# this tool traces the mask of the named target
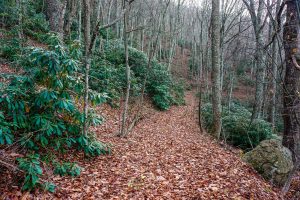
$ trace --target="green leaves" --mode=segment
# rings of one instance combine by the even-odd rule
[[[43,189],[52,193],[54,193],[56,188],[55,184],[47,182],[43,184]]]
[[[77,141],[80,146],[80,150],[81,148],[85,153],[86,155],[91,156],[96,156],[110,154],[111,150],[110,151],[110,147],[103,143],[99,141],[95,138],[91,136],[87,136],[81,135],[77,140]]]
[[[39,93],[35,99],[35,105],[39,107],[47,106],[55,100],[57,99],[57,92],[53,91],[51,91],[44,89],[46,90],[43,90]]]
[[[80,167],[75,163],[67,163],[67,162],[62,164],[56,163],[55,166],[54,173],[59,175],[62,176],[68,175],[74,177],[79,176],[81,172],[82,168]]]
[[[59,110],[65,110],[69,112],[73,112],[75,109],[74,103],[70,100],[66,99],[60,99],[56,101],[53,106],[54,106]]]
[[[13,138],[14,138],[9,127],[1,126],[0,124],[0,143],[1,145],[8,144],[8,145],[13,143]]]
[[[79,110],[75,104],[80,100],[83,94],[83,82],[80,73],[80,62],[73,57],[80,57],[80,45],[72,46],[72,53],[62,45],[58,38],[50,36],[52,44],[47,50],[40,48],[27,49],[28,55],[24,56],[24,73],[21,75],[10,75],[6,80],[11,80],[10,83],[1,84],[0,93],[0,145],[9,145],[16,141],[22,146],[34,153],[22,158],[18,158],[19,168],[25,172],[25,176],[22,189],[25,190],[31,190],[37,186],[42,186],[45,190],[54,191],[55,187],[52,183],[40,183],[39,178],[43,172],[40,166],[39,155],[45,153],[49,148],[56,151],[65,152],[68,148],[73,147],[84,151],[85,155],[94,156],[101,155],[109,153],[110,149],[104,144],[98,141],[95,137],[82,135],[82,130],[84,119],[83,113]],[[78,165],[70,163],[66,163],[56,168],[56,173],[63,175],[77,176],[80,175],[81,169]],[[92,104],[96,105],[104,103],[108,98],[106,94],[91,90],[89,94],[89,99]],[[89,124],[98,125],[103,122],[103,118],[95,113],[90,112],[88,118]]]
[[[91,90],[89,92],[89,98],[93,105],[99,105],[105,103],[107,101],[108,97],[106,93],[101,93]]]
[[[251,113],[244,107],[239,105],[233,104],[231,107],[230,112],[227,108],[223,108],[222,115],[222,132],[223,136],[227,141],[233,145],[238,147],[244,150],[250,150],[255,147],[263,140],[268,139],[272,137],[272,129],[269,123],[264,120],[254,120],[251,125]],[[205,104],[202,108],[202,118],[204,122],[205,128],[210,132],[213,126],[212,117],[212,108],[211,104]]]
[[[3,112],[0,111],[0,143],[1,145],[8,144],[8,145],[13,143],[14,136],[13,136],[11,131],[10,126],[13,126],[10,123],[6,122],[4,116]]]
[[[79,62],[73,59],[67,59],[63,61],[62,64],[63,64],[66,71],[71,74],[71,73],[75,72],[79,70],[79,65],[78,67]]]
[[[19,166],[19,168],[25,172],[26,173],[25,178],[23,185],[22,190],[32,190],[37,184],[39,180],[39,176],[42,175],[42,170],[40,166],[39,155],[37,154],[31,154],[24,158],[19,158],[17,159]]]
[[[41,183],[39,177],[42,175],[43,171],[41,167],[40,166],[40,159],[39,154],[30,154],[23,158],[17,158],[18,165],[19,169],[23,170],[25,173],[25,178],[23,183],[22,190],[33,190],[35,187],[40,186],[45,190],[49,191],[50,192],[54,192],[56,187],[53,183],[45,182]]]
[[[129,48],[129,64],[131,68],[131,96],[136,96],[140,95],[143,84],[143,80],[147,77],[146,87],[146,91],[152,99],[155,106],[162,110],[167,110],[172,104],[184,104],[184,90],[172,80],[171,75],[167,67],[156,60],[152,60],[150,64],[150,68],[148,68],[148,61],[149,59],[145,53],[134,48]],[[118,100],[122,94],[124,88],[126,88],[125,67],[125,57],[123,44],[118,41],[109,41],[104,44],[104,53],[102,52],[95,56],[95,58],[92,64],[91,75],[91,87],[92,89],[102,93],[107,93],[110,99],[108,99],[109,103],[114,104],[113,100]]]

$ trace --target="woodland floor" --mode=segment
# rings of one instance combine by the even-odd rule
[[[102,156],[92,159],[87,159],[80,153],[74,152],[61,155],[54,153],[65,160],[78,163],[83,169],[81,175],[76,178],[54,176],[45,166],[47,180],[53,182],[58,186],[55,194],[39,191],[32,194],[22,193],[16,183],[17,176],[9,172],[0,170],[0,199],[123,199],[224,199],[254,199],[273,200],[280,199],[279,190],[274,188],[265,181],[250,167],[241,161],[239,151],[217,142],[204,133],[200,133],[197,116],[197,103],[194,92],[189,91],[186,96],[186,106],[173,106],[169,111],[161,112],[155,110],[148,103],[144,111],[144,117],[133,130],[127,138],[118,138],[114,135],[119,129],[120,109],[114,109],[107,105],[101,106],[98,110],[106,119],[105,124],[92,130],[98,134],[99,139],[112,145],[112,155]],[[299,191],[299,176],[295,179],[289,199],[296,199],[291,197],[295,192]],[[1,73],[16,73],[6,65],[0,65]]]
[[[114,133],[118,130],[118,123],[112,123],[118,121],[119,115],[114,109],[106,108],[101,112],[108,117],[106,125],[95,130],[103,141],[112,143],[113,149],[112,155],[99,157],[92,160],[85,160],[80,154],[66,155],[67,159],[78,162],[84,169],[79,178],[55,177],[51,178],[58,187],[56,194],[37,194],[37,196],[54,199],[176,199],[252,199],[275,200],[280,198],[275,189],[267,183],[252,169],[241,161],[240,157],[231,150],[227,150],[208,136],[200,133],[197,122],[195,94],[188,92],[186,98],[187,104],[184,106],[172,107],[169,111],[163,112],[154,111],[137,125],[128,137],[122,139],[114,137]]]

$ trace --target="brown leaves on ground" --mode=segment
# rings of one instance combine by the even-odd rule
[[[112,135],[118,128],[118,124],[112,124],[118,117],[118,113],[107,112],[112,120],[108,120],[105,125],[96,130],[100,139],[113,145],[113,155],[99,157],[92,160],[84,160],[81,156],[73,155],[69,159],[77,161],[84,169],[80,177],[76,178],[56,177],[52,180],[58,185],[57,193],[53,195],[46,194],[48,198],[65,199],[265,199],[280,199],[279,195],[253,170],[241,161],[239,157],[219,146],[219,144],[206,135],[200,134],[198,125],[196,123],[196,103],[191,92],[187,97],[187,106],[175,107],[165,112],[157,112],[141,121],[127,138],[117,138]],[[108,122],[113,127],[108,127]]]
[[[3,75],[10,75],[17,74],[17,70],[13,69],[7,64],[3,62],[0,59],[0,84],[1,82],[4,83],[8,83],[9,81],[8,79],[3,77]]]
[[[196,102],[192,92],[186,96],[187,106],[172,107],[169,111],[163,112],[155,111],[148,106],[146,115],[133,130],[127,138],[118,138],[114,136],[119,129],[120,114],[119,110],[113,109],[106,105],[101,107],[100,111],[107,119],[103,126],[93,129],[102,141],[110,143],[113,147],[113,154],[90,159],[84,158],[83,153],[74,153],[63,156],[69,161],[76,162],[85,169],[78,178],[53,176],[48,179],[57,185],[57,190],[55,194],[37,191],[33,194],[21,193],[18,187],[12,182],[3,188],[3,181],[0,187],[0,196],[9,199],[31,199],[36,197],[40,199],[166,199],[252,199],[274,200],[280,199],[279,194],[252,169],[240,160],[239,156],[223,148],[215,141],[208,136],[200,133],[197,123]],[[7,65],[1,64],[2,72],[11,73],[5,70]],[[14,181],[13,175],[10,179]]]

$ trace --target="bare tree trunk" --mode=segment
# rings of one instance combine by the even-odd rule
[[[293,155],[294,169],[292,173],[290,174],[290,178],[283,189],[287,193],[291,180],[291,178],[297,170],[299,166],[300,158],[300,121],[299,117],[300,111],[300,98],[299,94],[300,88],[300,68],[299,64],[300,58],[300,25],[299,14],[297,11],[299,4],[297,0],[286,1],[287,6],[286,17],[286,23],[284,27],[283,39],[285,52],[286,70],[284,82],[284,93],[283,91],[284,111],[283,116],[284,120],[284,124],[283,145],[290,149]]]
[[[199,70],[199,96],[198,113],[198,122],[200,129],[201,132],[203,132],[202,117],[202,102],[203,84],[203,79],[204,57],[203,34],[203,22],[201,19],[200,24],[200,53]]]
[[[211,74],[212,78],[212,96],[213,118],[213,123],[214,125],[213,130],[213,134],[216,138],[220,139],[221,128],[222,124],[221,123],[221,98],[220,77],[220,0],[212,0],[212,12],[211,19],[212,35],[211,40],[212,38],[212,70]]]
[[[125,52],[125,56],[126,72],[126,79],[127,85],[125,99],[124,108],[122,118],[122,124],[120,136],[124,136],[125,135],[127,131],[126,128],[126,124],[128,108],[130,92],[131,83],[130,82],[130,70],[128,54],[128,40],[127,35],[128,17],[128,12],[124,15],[123,24],[123,36]],[[126,3],[126,2],[127,1],[123,0],[123,9],[125,9]]]
[[[271,84],[271,88],[270,92],[271,96],[271,101],[269,117],[270,120],[269,120],[272,126],[273,131],[275,131],[275,125],[276,107],[276,97],[277,81],[276,83],[277,75],[277,63],[276,63],[278,55],[278,47],[276,42],[275,41],[272,45],[272,63],[271,61],[272,72],[271,77],[272,75]]]
[[[275,126],[276,108],[276,98],[277,90],[277,73],[278,67],[277,63],[278,57],[278,45],[277,41],[274,41],[272,45],[272,60],[271,64],[272,70],[271,91],[271,102],[269,118],[271,120],[269,120],[272,125],[273,132],[275,132]],[[281,0],[277,0],[276,7],[276,13],[278,13],[280,8]],[[273,27],[273,32],[277,31],[278,28],[280,28],[276,25],[274,26]],[[273,24],[276,24],[274,21]]]
[[[89,104],[89,73],[91,62],[91,54],[90,50],[91,36],[90,38],[91,30],[91,22],[90,17],[91,13],[90,6],[90,0],[83,0],[84,18],[84,31],[85,51],[85,56],[84,60],[85,68],[85,85],[84,104],[84,121],[83,134],[86,135],[88,134],[88,122]]]
[[[75,0],[68,0],[67,3],[67,11],[65,19],[64,34],[65,39],[70,39],[71,28],[74,16],[75,16],[76,10],[76,4]]]
[[[266,23],[265,23],[268,15],[264,16],[264,8],[268,6],[270,2],[268,0],[267,3],[263,0],[257,0],[259,1],[251,0],[243,0],[243,1],[246,6],[251,17],[251,19],[253,27],[256,40],[255,39],[256,51],[255,55],[256,67],[256,80],[255,101],[254,106],[252,114],[251,121],[255,119],[260,118],[263,104],[264,83],[265,73],[265,57],[264,46],[263,29]]]
[[[265,69],[265,65],[264,61],[265,61],[264,51],[262,47],[263,41],[263,37],[262,33],[258,33],[256,37],[257,37],[256,46],[256,53],[255,57],[256,61],[256,87],[255,98],[255,102],[252,115],[252,121],[255,119],[260,118],[263,104],[264,85]]]
[[[61,2],[60,0],[47,0],[45,1],[46,5],[46,15],[49,20],[50,27],[51,31],[53,31],[59,33],[62,39],[63,33],[64,18],[67,2],[66,0],[65,0]]]
[[[22,0],[18,0],[16,1],[19,14],[18,15],[18,35],[19,39],[22,39],[23,37],[23,26],[22,28],[23,24],[22,21],[24,20],[22,18],[23,14],[23,9]]]
[[[82,0],[79,0],[78,3],[78,27],[77,34],[78,38],[76,39],[81,40],[81,32],[82,24],[81,26],[82,22],[81,24],[82,20]]]
[[[143,51],[144,51],[144,44],[145,30],[143,29],[141,30],[140,41],[140,50]],[[143,19],[143,26],[145,26],[145,19]]]
[[[234,84],[234,74],[233,69],[231,73],[230,71],[230,82],[228,94],[228,109],[230,113],[231,106],[232,96]]]
[[[107,16],[107,24],[109,24],[110,23],[111,15],[112,8],[113,4],[113,0],[110,0],[109,4],[109,8]],[[106,31],[107,35],[106,33],[107,37],[108,38],[106,38],[108,42],[109,36],[109,29],[107,29]]]

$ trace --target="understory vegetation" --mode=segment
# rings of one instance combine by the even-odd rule
[[[15,148],[22,150],[23,157],[17,158],[18,168],[24,172],[24,180],[20,183],[23,190],[31,190],[37,187],[53,192],[55,191],[55,185],[42,179],[44,174],[41,163],[45,162],[52,166],[54,174],[74,176],[80,175],[81,169],[76,163],[71,163],[61,160],[52,153],[56,151],[66,153],[73,149],[83,151],[86,156],[97,156],[111,153],[110,145],[100,142],[94,133],[83,134],[84,114],[82,110],[84,89],[84,66],[82,62],[84,51],[80,40],[69,40],[64,44],[58,34],[51,33],[45,15],[41,14],[39,5],[30,0],[29,12],[22,27],[15,26],[1,30],[1,39],[0,57],[10,62],[10,67],[14,68],[19,72],[15,74],[0,74],[0,78],[5,81],[0,83],[0,149]],[[100,30],[101,37],[97,41],[100,48],[95,52],[90,73],[91,80],[89,92],[89,101],[93,107],[104,103],[108,103],[113,106],[119,106],[119,102],[124,98],[123,94],[126,88],[126,80],[124,76],[126,70],[124,45],[121,40],[116,39],[112,36],[108,39],[108,32]],[[130,46],[129,51],[129,64],[131,68],[131,98],[137,98],[141,95],[145,81],[145,93],[151,98],[154,105],[161,110],[167,110],[173,105],[184,105],[184,83],[174,81],[166,66],[154,59],[150,60],[146,54]],[[87,118],[88,126],[96,126],[104,123],[102,115],[101,117],[91,109]],[[4,15],[5,24],[18,24],[14,15]],[[28,42],[33,40],[43,47],[36,47],[28,46]],[[14,5],[6,5],[5,9],[8,13],[13,10]],[[27,39],[17,37],[21,28]]]
[[[65,152],[69,149],[73,148],[84,151],[87,156],[95,156],[110,153],[109,147],[97,140],[95,136],[91,133],[87,135],[82,135],[83,115],[79,106],[82,101],[83,87],[79,58],[80,56],[80,50],[76,44],[71,44],[67,47],[62,46],[58,38],[52,35],[50,38],[53,44],[49,45],[47,49],[27,47],[22,49],[22,54],[19,54],[17,59],[18,65],[22,67],[19,75],[11,74],[1,77],[10,80],[6,83],[1,83],[0,92],[0,104],[1,108],[0,117],[0,145],[13,145],[19,148],[25,148],[27,156],[23,158],[18,159],[19,167],[26,173],[23,185],[24,190],[33,189],[38,183],[38,177],[42,175],[42,171],[39,160],[41,156],[46,156],[49,150]],[[95,91],[90,91],[90,100],[93,105],[98,105],[104,103],[107,98],[106,93],[99,93]],[[88,118],[89,125],[98,125],[102,123],[102,117],[95,113],[91,112]],[[45,182],[42,186],[49,187]],[[53,187],[47,189],[53,189]]]
[[[251,112],[243,106],[233,103],[230,108],[224,106],[222,110],[222,138],[228,143],[247,151],[251,150],[257,146],[260,142],[264,140],[273,138],[277,138],[277,136],[273,135],[273,131],[270,123],[264,120],[260,119],[254,120],[251,124]],[[205,128],[209,131],[212,131],[213,126],[212,104],[208,103],[202,106],[202,115]]]
[[[146,54],[130,46],[129,51],[129,64],[131,67],[131,89],[132,97],[138,97],[142,91],[145,78],[146,80],[145,91],[151,98],[154,105],[161,110],[168,110],[171,105],[180,105],[184,104],[184,83],[180,81],[178,82],[173,80],[171,75],[166,66],[160,63],[156,60],[152,60],[150,61]],[[126,87],[126,80],[124,76],[126,70],[124,61],[125,59],[124,47],[121,41],[113,39],[103,43],[103,51],[95,53],[95,59],[93,65],[91,74],[92,80],[91,87],[95,89],[99,88],[99,92],[104,92],[108,94],[111,103],[115,102],[119,102],[122,94]]]
[[[5,194],[4,199],[32,199],[44,198],[73,199],[87,198],[100,199],[181,199],[216,199],[225,198],[277,199],[280,190],[273,190],[273,176],[285,177],[282,197],[287,193],[300,165],[300,124],[298,120],[300,113],[299,93],[300,89],[300,49],[296,42],[300,33],[300,19],[294,14],[300,11],[300,1],[264,0],[108,0],[0,0],[0,177],[0,195]],[[267,184],[256,172],[263,174],[261,164],[266,170],[272,184]],[[258,167],[249,168],[250,163],[245,157],[257,159]],[[261,148],[261,153],[254,152]]]

